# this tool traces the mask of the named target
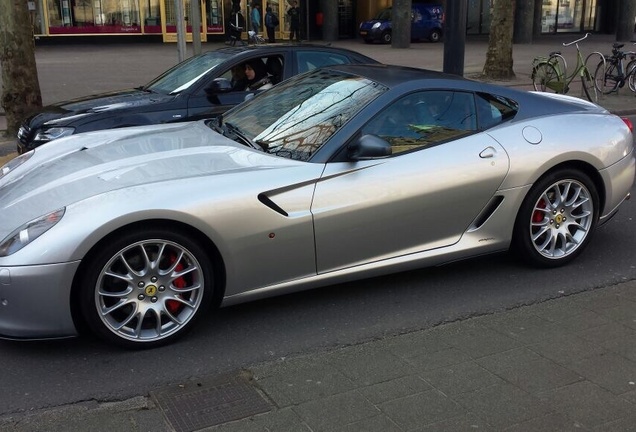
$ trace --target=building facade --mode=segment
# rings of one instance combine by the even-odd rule
[[[133,36],[167,42],[176,41],[178,5],[182,5],[187,33],[191,41],[192,28],[188,23],[188,16],[192,16],[193,5],[201,18],[200,32],[202,41],[214,41],[228,39],[231,22],[236,21],[235,11],[239,10],[247,22],[254,0],[26,0],[31,16],[34,36],[39,39],[45,38],[107,36]],[[613,20],[606,18],[613,15],[614,0],[535,0],[541,2],[541,33],[546,34],[569,32],[612,32]],[[382,9],[391,5],[393,0],[297,0],[301,13],[301,32],[303,39],[320,40],[323,22],[320,4],[329,1],[338,2],[338,37],[343,38],[356,38],[359,23],[372,17]],[[467,34],[488,34],[490,27],[490,0],[467,0]],[[289,22],[287,13],[291,0],[255,0],[261,5],[261,19],[268,5],[279,16],[280,24],[276,31],[276,39],[286,39],[289,35]],[[438,0],[442,4],[449,0]]]

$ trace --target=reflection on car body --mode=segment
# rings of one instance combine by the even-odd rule
[[[340,65],[318,69],[293,77],[241,104],[216,119],[92,132],[64,138],[22,155],[0,171],[0,298],[0,335],[12,338],[70,337],[85,327],[108,341],[130,347],[151,347],[168,343],[183,335],[214,306],[224,305],[512,249],[527,263],[545,268],[568,264],[587,248],[598,225],[610,219],[630,193],[636,171],[630,124],[596,105],[568,96],[518,91],[430,71],[383,65]]]

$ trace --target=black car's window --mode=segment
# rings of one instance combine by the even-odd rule
[[[350,63],[349,58],[343,55],[329,52],[311,51],[297,51],[296,56],[298,73],[306,72],[320,67],[339,64],[346,64]]]
[[[476,118],[474,97],[472,93],[451,91],[427,91],[412,93],[394,102],[390,105],[363,127],[362,134],[373,134],[381,137],[391,144],[393,154],[424,147],[451,139],[466,135],[476,130]]]
[[[244,91],[246,78],[245,73],[245,64],[248,62],[259,61],[263,63],[263,68],[267,73],[271,84],[275,85],[283,79],[284,63],[284,59],[282,55],[270,55],[272,56],[252,58],[236,65],[220,74],[219,77],[231,80],[233,91]]]
[[[482,93],[477,94],[477,103],[479,127],[481,130],[486,129],[496,125],[515,116],[518,110],[518,104],[511,99]]]
[[[145,89],[159,93],[170,94],[178,93],[187,89],[196,82],[209,71],[217,67],[229,58],[230,54],[218,52],[215,51],[192,57],[170,69],[147,85]]]

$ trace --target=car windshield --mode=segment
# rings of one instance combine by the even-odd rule
[[[362,77],[326,69],[318,69],[293,78],[265,92],[258,97],[241,105],[227,113],[223,120],[225,124],[238,126],[244,136],[271,154],[298,160],[307,160],[338,130],[363,107],[386,91],[386,87]]]
[[[231,55],[227,53],[222,53],[217,51],[213,51],[201,55],[192,57],[185,61],[180,63],[149,83],[144,89],[155,92],[165,94],[173,94],[178,93],[188,88],[209,71],[226,61]]]
[[[381,21],[387,20],[391,21],[391,8],[387,8],[378,12],[378,14],[373,18],[376,20],[383,20]]]

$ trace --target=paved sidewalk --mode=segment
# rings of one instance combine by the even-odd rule
[[[633,431],[636,423],[636,280],[511,310],[347,347],[260,364],[246,365],[243,370],[221,376],[203,377],[126,401],[113,403],[88,402],[36,412],[0,417],[0,431],[193,431],[197,430],[226,432],[277,431],[362,431],[366,432],[421,431]]]
[[[219,376],[204,376],[122,402],[93,401],[0,417],[0,431],[198,431],[316,431],[462,431],[466,430],[509,431],[635,431],[636,419],[636,280],[614,286],[604,287],[523,307],[355,345],[258,364],[244,365],[244,369]],[[79,95],[140,85],[175,63],[176,49],[171,45],[135,44],[131,46],[42,46],[36,50],[44,103],[50,103]],[[355,41],[337,41],[334,45],[355,49],[383,62],[442,69],[443,44],[412,44],[410,49],[397,50],[385,45],[368,45]],[[578,36],[566,35],[514,47],[516,79],[498,83],[530,89],[529,71],[532,58],[555,49]],[[468,40],[465,59],[466,77],[477,78],[485,59],[487,40]],[[606,96],[598,103],[613,112],[626,115],[636,113],[636,98],[625,88],[618,95]],[[581,49],[608,51],[613,39],[600,35]],[[0,139],[0,154],[13,151],[11,138]],[[0,114],[0,132],[4,129],[5,118]],[[204,50],[216,48],[215,44],[206,44]]]

